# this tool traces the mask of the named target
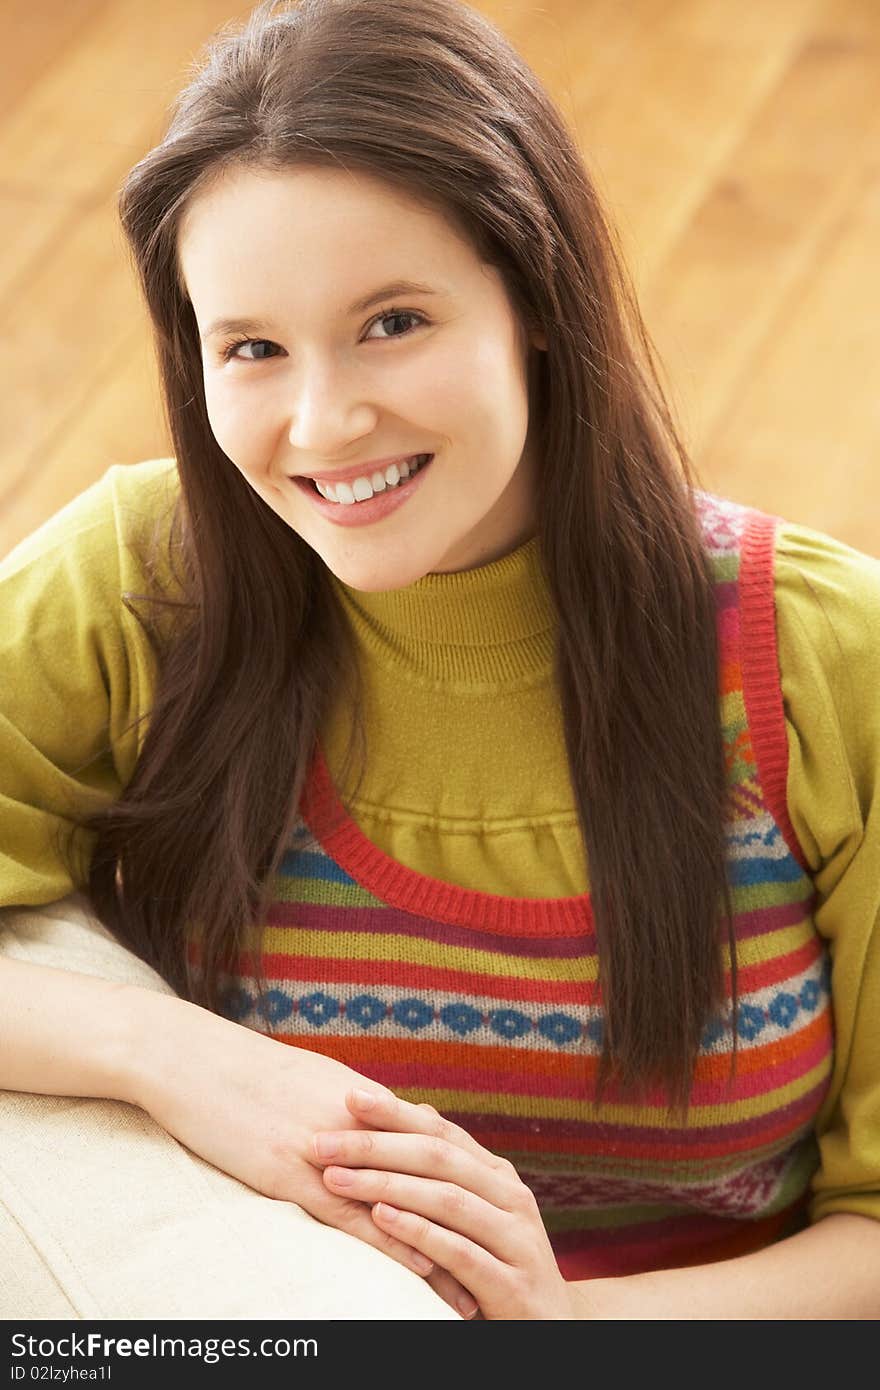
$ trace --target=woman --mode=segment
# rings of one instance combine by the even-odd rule
[[[10,1089],[123,1097],[214,1167],[405,1263],[463,1315],[503,1318],[875,1316],[880,1310],[880,1146],[877,1130],[877,827],[870,818],[880,727],[852,665],[869,672],[871,622],[880,617],[880,565],[835,541],[700,490],[663,399],[645,332],[596,195],[562,121],[526,64],[481,16],[452,0],[309,0],[292,10],[260,5],[242,33],[221,34],[178,102],[167,136],[127,176],[120,212],[153,319],[175,458],[115,470],[6,560],[4,610],[15,616],[5,737],[7,905],[49,903],[82,886],[106,927],[176,992],[127,994],[115,1008],[97,1079],[76,1055],[50,1085],[23,1023]],[[73,663],[45,643],[33,678],[35,614],[46,613],[78,643]]]

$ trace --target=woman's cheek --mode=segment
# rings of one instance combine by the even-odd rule
[[[212,433],[221,450],[240,468],[247,470],[251,462],[260,456],[259,431],[255,427],[254,410],[248,411],[243,402],[232,402],[218,393],[207,391],[206,396],[207,414]]]

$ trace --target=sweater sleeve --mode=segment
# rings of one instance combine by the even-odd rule
[[[814,1222],[833,1212],[852,1212],[880,1219],[880,562],[835,539],[805,527],[784,523],[777,532],[775,586],[780,673],[789,757],[787,792],[789,815],[812,872],[817,895],[816,927],[830,945],[835,1054],[830,1090],[817,1121],[820,1165],[814,1178],[809,1218]]]
[[[123,602],[124,591],[143,592],[145,580],[138,547],[132,543],[141,519],[154,515],[162,493],[153,486],[169,479],[169,460],[114,467],[13,550],[0,566],[0,906],[39,905],[84,887],[92,838],[73,829],[75,820],[116,800],[132,773],[144,730],[135,723],[148,707],[153,657],[144,633]]]

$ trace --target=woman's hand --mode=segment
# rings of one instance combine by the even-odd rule
[[[358,1237],[428,1279],[435,1291],[454,1308],[465,1291],[446,1272],[434,1268],[433,1261],[373,1221],[369,1206],[350,1194],[332,1191],[324,1184],[312,1143],[318,1130],[360,1130],[367,1124],[346,1108],[345,1096],[353,1087],[369,1085],[375,1094],[391,1102],[394,1094],[337,1061],[304,1048],[284,1044],[182,999],[150,992],[138,1034],[139,1060],[132,1070],[129,1100],[145,1109],[162,1127],[195,1153],[268,1197],[297,1203],[318,1220]]]
[[[531,1190],[520,1179],[513,1165],[478,1145],[463,1129],[443,1119],[433,1107],[408,1104],[377,1088],[372,1094],[355,1088],[346,1099],[350,1116],[361,1123],[318,1134],[314,1142],[315,1159],[325,1165],[323,1177],[328,1192],[371,1205],[376,1228],[422,1253],[457,1279],[473,1295],[484,1319],[576,1319],[584,1316],[573,1289],[563,1280]]]

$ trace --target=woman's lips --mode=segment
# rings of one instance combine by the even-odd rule
[[[357,501],[351,504],[330,502],[318,492],[312,480],[298,477],[293,480],[323,516],[338,525],[345,526],[365,525],[382,520],[400,507],[406,500],[417,492],[423,475],[429,470],[436,456],[432,454],[425,463],[413,474],[393,487],[389,487],[365,501]]]

